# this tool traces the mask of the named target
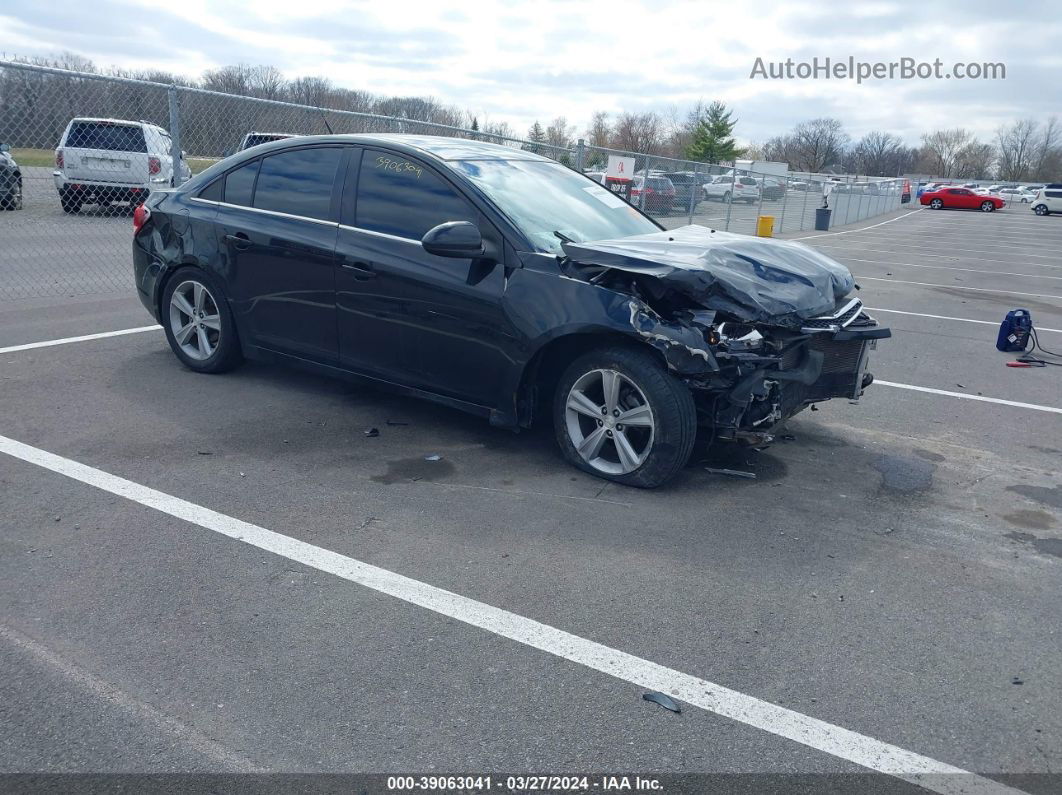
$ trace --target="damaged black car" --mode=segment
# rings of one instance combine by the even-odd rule
[[[519,431],[541,418],[552,422],[562,455],[581,470],[626,484],[648,488],[664,484],[687,464],[697,437],[764,444],[781,423],[812,404],[834,398],[857,400],[873,379],[866,365],[877,340],[891,335],[864,311],[847,268],[801,243],[762,239],[689,226],[669,231],[588,177],[534,153],[477,141],[412,135],[333,135],[295,138],[257,147],[219,162],[178,188],[153,194],[134,216],[133,256],[138,297],[164,328],[171,348],[183,365],[203,373],[223,373],[247,358],[284,363],[381,385],[480,415],[495,425]]]

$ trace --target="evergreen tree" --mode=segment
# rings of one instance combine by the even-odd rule
[[[745,153],[744,149],[737,146],[732,134],[738,120],[732,119],[732,113],[721,101],[713,101],[702,113],[696,124],[691,141],[686,150],[686,156],[692,160],[711,163],[731,162]]]
[[[546,143],[547,139],[546,133],[541,124],[536,120],[529,129],[527,135],[528,140],[533,143],[530,145],[526,145],[522,148],[539,154],[542,148],[533,144],[542,144]]]

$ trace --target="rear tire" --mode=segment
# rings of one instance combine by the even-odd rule
[[[1050,212],[1047,207],[1047,206],[1043,204],[1038,204],[1033,209],[1034,213],[1039,216],[1046,216],[1050,214]]]
[[[81,199],[64,192],[60,192],[60,200],[63,211],[69,214],[75,214],[81,211],[82,203]]]
[[[0,208],[9,211],[21,210],[23,207],[23,201],[22,184],[20,180],[15,182],[10,191],[4,200],[0,201]]]
[[[670,481],[688,462],[696,439],[697,421],[695,405],[689,388],[668,373],[652,353],[634,348],[614,346],[588,352],[571,363],[560,378],[555,392],[553,409],[555,434],[563,455],[571,464],[588,473],[623,484],[643,488],[653,488]],[[613,385],[612,397],[607,394],[607,385]]]
[[[229,371],[243,362],[243,356],[233,317],[226,295],[218,282],[208,272],[192,267],[183,267],[176,271],[166,283],[161,302],[161,321],[171,348],[179,360],[187,367],[197,372],[214,374]]]

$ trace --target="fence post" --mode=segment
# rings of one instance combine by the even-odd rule
[[[647,200],[649,177],[650,163],[650,159],[648,155],[646,155],[644,170],[644,175],[643,184],[640,197],[640,208],[642,212],[648,214],[648,204]]]
[[[790,178],[787,172],[783,186],[783,192],[781,212],[778,227],[779,235],[784,231],[784,223],[786,206],[788,201],[789,185],[789,180]]]
[[[176,85],[170,85],[167,90],[169,109],[169,131],[171,139],[171,162],[173,187],[179,187],[184,180],[182,165],[183,159],[180,138],[180,127],[178,95]]]
[[[698,199],[698,194],[700,190],[699,177],[699,164],[695,164],[692,180],[689,186],[690,196],[688,224],[692,225],[694,212]]]
[[[579,137],[576,148],[575,167],[578,172],[583,173],[585,166],[585,144],[584,139],[580,138]]]
[[[731,213],[733,202],[733,193],[736,187],[737,172],[735,160],[735,164],[731,171],[731,186],[729,190],[724,192],[728,195],[727,207],[727,211],[724,230],[728,232],[731,218]]]

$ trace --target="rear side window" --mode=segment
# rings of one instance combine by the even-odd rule
[[[222,201],[224,197],[224,188],[225,178],[218,178],[212,182],[198,194],[198,198],[211,201]]]
[[[1045,190],[1044,193],[1047,198],[1059,199],[1062,198],[1062,190]]]
[[[358,183],[356,225],[361,228],[411,239],[419,240],[432,228],[447,221],[478,221],[477,214],[464,198],[438,176],[418,162],[411,161],[401,155],[366,149],[363,156]]]
[[[243,206],[250,206],[255,182],[261,160],[257,159],[228,173],[225,178],[224,199],[226,203]]]
[[[65,143],[65,147],[114,151],[146,153],[147,149],[144,133],[142,127],[125,125],[108,122],[79,122],[72,123]]]
[[[254,208],[325,220],[329,220],[333,187],[342,151],[340,147],[289,150],[263,159],[254,194]]]

